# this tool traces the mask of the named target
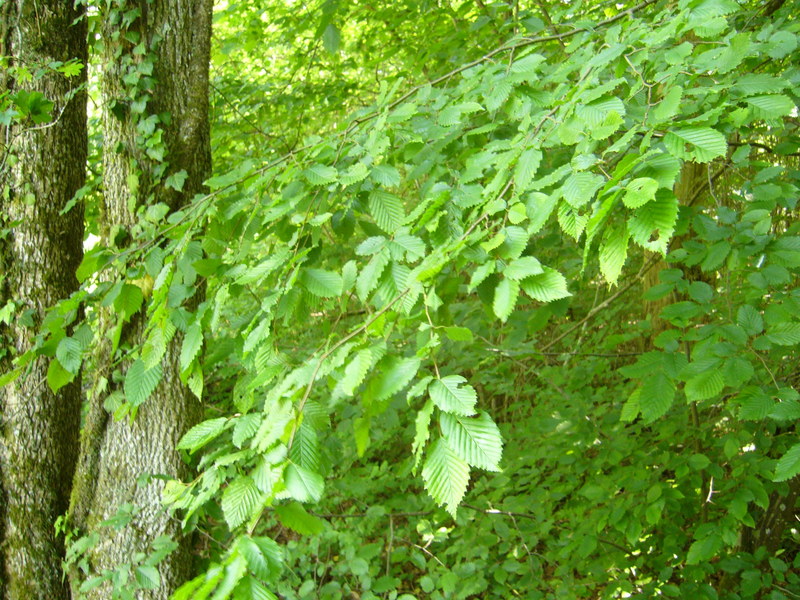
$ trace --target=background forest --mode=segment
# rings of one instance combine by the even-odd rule
[[[597,599],[601,598],[800,599],[800,387],[799,56],[800,6],[792,0],[498,1],[231,0],[0,0],[0,411],[0,600],[378,599],[451,598]]]

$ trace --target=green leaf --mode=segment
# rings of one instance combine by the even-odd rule
[[[749,386],[744,389],[736,396],[736,401],[740,404],[739,418],[743,420],[760,420],[766,418],[770,413],[775,405],[773,399],[759,387],[755,386]]]
[[[604,183],[604,179],[602,176],[593,174],[588,172],[579,172],[571,175],[564,184],[562,191],[563,196],[566,202],[574,208],[580,208],[589,202],[594,196],[596,192]]]
[[[405,219],[405,213],[402,200],[397,196],[381,190],[374,190],[369,197],[369,210],[376,223],[382,230],[391,235],[399,228],[401,227]]]
[[[184,449],[192,453],[205,445],[217,437],[225,430],[228,419],[223,417],[204,421],[194,426],[182,437],[177,446],[177,449]]]
[[[340,32],[337,27],[329,23],[324,30],[322,37],[324,47],[329,54],[334,55],[338,52],[341,38]]]
[[[726,240],[722,240],[710,246],[706,256],[700,265],[702,270],[707,272],[715,270],[721,266],[729,254],[731,249],[731,244]]]
[[[414,468],[415,473],[421,459],[423,450],[429,438],[430,434],[429,426],[434,408],[433,402],[429,399],[418,413],[415,419],[415,435],[412,446],[412,451],[415,457]]]
[[[645,378],[638,394],[638,403],[643,418],[646,423],[651,423],[664,415],[672,405],[676,389],[673,381],[661,372],[657,372]]]
[[[547,267],[543,267],[543,273],[526,278],[521,283],[522,290],[531,297],[541,302],[548,302],[567,297],[571,295],[567,288],[567,282],[563,275],[554,269]]]
[[[364,163],[360,162],[353,165],[344,173],[339,176],[339,183],[346,187],[362,181],[370,174],[368,168]]]
[[[235,447],[242,448],[244,444],[247,440],[251,439],[258,429],[261,423],[262,415],[257,413],[237,416],[235,419],[235,424],[232,436],[232,441]]]
[[[784,95],[763,95],[761,96],[754,96],[746,98],[746,102],[755,108],[757,113],[765,119],[773,119],[790,115],[796,107],[793,101],[788,97]]]
[[[318,434],[306,420],[301,425],[297,430],[294,437],[290,451],[290,458],[292,462],[311,471],[318,471],[320,464]]]
[[[770,327],[767,333],[767,337],[772,343],[780,345],[789,346],[800,343],[800,323],[796,323],[783,321],[776,323]]]
[[[388,254],[381,252],[372,257],[368,264],[362,269],[358,276],[356,283],[356,290],[359,300],[365,302],[372,291],[376,288],[381,275],[389,262]]]
[[[166,186],[179,192],[183,189],[183,186],[188,176],[187,172],[185,170],[181,170],[177,172],[170,175],[165,181]]]
[[[717,369],[710,369],[692,377],[686,382],[685,391],[688,401],[700,401],[715,397],[721,392],[724,387],[724,379],[722,373]]]
[[[365,401],[367,397],[378,402],[388,399],[403,389],[414,377],[420,368],[420,361],[417,357],[401,358],[394,356],[389,356],[381,361],[377,367],[378,374],[370,380],[364,395]]]
[[[624,225],[621,227],[607,230],[600,245],[599,252],[599,262],[601,272],[606,280],[612,284],[616,283],[622,270],[627,258],[628,238],[627,230]]]
[[[371,172],[371,179],[385,187],[394,187],[400,185],[400,175],[396,168],[390,165],[384,165],[378,165],[374,166]]]
[[[708,561],[716,555],[721,550],[723,542],[721,535],[715,532],[708,536],[694,542],[689,549],[686,559],[687,564],[694,565]]]
[[[448,446],[443,439],[439,439],[433,445],[424,464],[422,473],[426,489],[439,506],[445,506],[449,513],[455,518],[457,507],[464,495],[469,481],[469,465],[452,450]]]
[[[141,589],[157,589],[161,583],[161,579],[157,568],[150,565],[137,566],[135,572],[135,578],[137,583]]]
[[[519,295],[520,284],[516,281],[506,278],[502,278],[498,283],[495,289],[493,308],[495,315],[504,323],[513,311]]]
[[[727,144],[724,135],[715,129],[708,127],[685,127],[670,130],[664,137],[664,144],[672,155],[680,159],[691,160],[702,163],[709,162],[726,154]]]
[[[372,365],[373,359],[372,352],[368,349],[362,349],[356,353],[346,367],[342,378],[337,385],[337,390],[349,398],[354,395],[356,389],[364,380],[368,371]]]
[[[773,480],[777,482],[788,480],[800,474],[800,443],[793,445],[777,462],[775,474]]]
[[[661,123],[670,121],[678,113],[683,92],[682,86],[675,86],[670,88],[661,101],[656,106],[652,113],[654,123]]]
[[[312,536],[320,534],[325,528],[325,521],[313,515],[309,514],[303,506],[295,501],[284,505],[275,506],[275,512],[282,524],[292,530],[302,535]]]
[[[268,537],[251,538],[247,536],[242,536],[237,540],[236,549],[245,558],[249,572],[264,581],[276,581],[283,569],[283,554],[281,546]]]
[[[369,445],[370,441],[370,434],[371,419],[368,417],[359,417],[354,420],[353,430],[354,428],[354,437],[356,444],[357,457],[361,458],[364,456],[365,452]]]
[[[460,375],[450,375],[432,381],[429,386],[430,398],[442,411],[463,416],[470,416],[475,414],[474,407],[477,401],[477,394],[471,386],[464,384],[468,381]]]
[[[745,331],[750,336],[754,336],[760,334],[763,330],[764,327],[763,318],[757,309],[750,305],[741,305],[737,312],[737,322]]]
[[[338,171],[333,167],[327,165],[317,164],[306,169],[303,173],[307,180],[314,186],[322,186],[336,182],[338,177]]]
[[[144,298],[142,290],[138,286],[125,283],[122,286],[118,295],[115,299],[113,304],[116,311],[122,314],[123,320],[127,321],[140,310]]]
[[[188,328],[183,340],[180,356],[180,368],[181,372],[186,371],[202,347],[203,341],[203,335],[202,328],[199,322],[194,322]]]
[[[523,256],[513,261],[503,270],[503,275],[510,280],[518,281],[528,277],[544,273],[544,269],[539,261],[535,257],[529,256]]]
[[[233,600],[278,600],[278,597],[261,584],[255,577],[249,575],[240,580],[234,591]]]
[[[343,281],[340,274],[320,269],[305,268],[300,273],[299,280],[309,292],[316,296],[324,298],[331,298],[341,296],[343,289]]]
[[[76,375],[81,367],[82,357],[81,345],[79,341],[70,337],[64,337],[58,344],[56,351],[56,357],[58,361],[64,368],[68,372],[72,375]]]
[[[535,175],[539,167],[543,154],[538,148],[529,148],[523,151],[518,161],[514,173],[514,180],[515,190],[517,194],[521,194],[528,190],[529,186]]]
[[[656,195],[656,199],[638,208],[628,221],[628,230],[632,239],[641,246],[652,251],[665,253],[668,242],[674,231],[678,215],[678,202],[676,197],[670,192],[663,191]]]
[[[499,430],[487,413],[481,411],[476,418],[453,416],[446,413],[440,413],[440,424],[443,436],[450,448],[461,458],[472,466],[492,471],[500,471],[499,462],[502,456],[502,440]]]
[[[48,367],[47,378],[48,385],[53,393],[57,393],[60,389],[69,383],[74,379],[74,375],[70,373],[62,367],[60,361],[56,360],[51,360]]]
[[[654,199],[659,186],[658,182],[654,179],[647,177],[641,177],[633,180],[626,186],[626,190],[623,199],[623,204],[629,208],[634,209],[644,205]]]
[[[229,528],[233,529],[237,527],[247,520],[255,510],[261,499],[262,493],[256,486],[252,478],[248,476],[239,476],[227,486],[222,496],[221,505],[224,516]]]
[[[465,327],[451,326],[445,328],[445,334],[451,341],[472,343],[473,339],[473,335],[471,330]]]
[[[420,259],[424,257],[426,252],[426,246],[423,240],[415,236],[404,233],[397,233],[391,242],[398,245],[405,252],[406,260],[412,262]]]
[[[315,503],[320,500],[324,487],[324,481],[321,475],[306,468],[290,462],[283,475],[286,488],[291,497],[300,502],[308,502]]]
[[[139,406],[147,400],[156,388],[162,377],[162,365],[158,364],[148,370],[141,359],[137,359],[130,367],[127,372],[124,383],[124,392],[127,399],[134,407]]]

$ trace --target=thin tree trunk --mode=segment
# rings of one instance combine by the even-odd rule
[[[124,231],[133,232],[137,222],[136,209],[146,204],[164,203],[173,211],[185,205],[201,190],[211,168],[208,122],[208,76],[212,6],[211,0],[117,0],[102,10],[104,47],[103,64],[104,148],[105,230],[110,244]],[[175,448],[180,437],[201,417],[201,404],[178,379],[181,334],[173,336],[161,361],[163,376],[154,392],[137,410],[134,418],[113,419],[104,406],[105,396],[92,398],[81,442],[81,456],[72,498],[71,516],[79,529],[100,532],[100,542],[88,553],[92,571],[99,573],[129,568],[137,552],[150,553],[154,540],[167,535],[179,542],[179,548],[158,564],[160,583],[157,589],[137,591],[137,599],[164,600],[191,574],[191,540],[181,539],[178,525],[162,510],[160,496],[164,479],[151,478],[144,484],[140,478],[146,474],[179,478],[187,476],[187,468]],[[139,348],[144,341],[145,315],[140,312],[123,329],[121,347]],[[99,525],[128,503],[138,510],[130,524],[117,530]],[[184,171],[187,176],[180,191],[165,186],[166,177]],[[108,584],[91,591],[86,597],[98,600],[109,597]],[[156,131],[143,134],[140,124],[158,114]],[[107,394],[125,389],[109,371]],[[99,364],[112,365],[110,344],[107,340]],[[140,15],[127,25],[121,14],[137,8]],[[167,149],[162,160],[154,150],[160,135]],[[147,100],[144,113],[134,107],[136,98]],[[199,300],[199,292],[183,303],[192,309]],[[73,586],[79,585],[82,578],[73,572]],[[148,63],[152,63],[152,75],[148,75]]]
[[[79,204],[62,216],[61,211],[85,181],[87,141],[85,92],[71,95],[86,82],[85,70],[70,78],[46,68],[31,81],[14,81],[11,68],[3,73],[0,85],[13,94],[21,90],[38,92],[54,103],[52,123],[23,123],[3,130],[5,167],[0,174],[0,189],[8,186],[0,199],[0,228],[10,228],[10,234],[0,240],[0,308],[10,301],[16,303],[15,320],[0,331],[0,373],[9,371],[13,357],[23,355],[31,346],[47,309],[76,290],[78,286],[74,273],[82,258],[83,212]],[[0,597],[6,600],[68,599],[70,593],[62,578],[63,543],[55,534],[54,521],[67,510],[72,477],[77,457],[81,394],[79,376],[55,395],[46,384],[49,360],[41,358],[30,363],[27,371],[16,381],[1,389],[2,433],[0,440],[0,527],[3,568],[0,572]],[[9,56],[13,66],[23,66],[33,73],[54,61],[64,62],[76,58],[86,65],[86,21],[72,3],[61,0],[40,0],[36,3],[10,0],[0,3],[0,53]]]

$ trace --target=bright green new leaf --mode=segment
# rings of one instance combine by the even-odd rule
[[[365,395],[376,401],[386,400],[403,389],[413,379],[420,367],[420,361],[417,357],[403,358],[390,356],[383,359],[377,367],[378,374],[369,381]]]
[[[471,330],[464,327],[453,326],[445,328],[445,334],[451,341],[472,343],[473,339],[473,335]]]
[[[340,184],[346,187],[362,181],[368,177],[369,173],[367,166],[364,163],[360,162],[352,166],[344,173],[340,174],[339,179]]]
[[[317,471],[320,465],[319,444],[317,432],[309,425],[308,421],[304,421],[295,433],[290,451],[290,458],[293,463],[312,471]]]
[[[265,587],[254,576],[246,575],[237,585],[233,594],[233,600],[278,600],[278,597]]]
[[[468,381],[460,375],[450,375],[432,381],[428,389],[431,399],[442,411],[463,416],[470,416],[475,414],[474,407],[477,401],[477,393],[470,385],[463,385]]]
[[[138,312],[142,305],[144,297],[141,288],[135,285],[124,283],[121,288],[119,294],[114,301],[114,309],[121,313],[124,321],[128,321],[131,317]]]
[[[448,446],[461,458],[472,466],[492,471],[500,471],[499,462],[502,456],[502,440],[499,430],[487,413],[482,411],[475,417],[463,417],[455,416],[445,413],[440,413],[440,423],[442,434]]]
[[[220,435],[225,429],[228,422],[227,418],[221,417],[219,418],[204,421],[194,426],[182,437],[177,446],[177,449],[185,449],[192,453],[205,445]]]
[[[183,340],[180,357],[180,367],[181,371],[185,371],[190,365],[201,349],[203,342],[203,335],[202,328],[199,322],[194,322],[187,330]]]
[[[305,268],[301,271],[299,279],[306,289],[311,293],[319,297],[326,298],[333,298],[341,295],[343,290],[343,281],[341,276],[337,273],[320,269]]]
[[[469,465],[452,450],[442,438],[434,443],[429,452],[422,471],[425,487],[437,504],[446,508],[451,515],[455,518],[457,507],[464,495],[469,481]]]
[[[275,512],[282,524],[301,535],[311,536],[312,535],[317,535],[325,529],[325,521],[307,512],[305,508],[300,504],[296,502],[289,502],[291,503],[275,506]]]
[[[412,446],[412,451],[415,457],[414,468],[415,473],[421,459],[423,450],[430,436],[430,423],[435,404],[429,399],[418,413],[415,419],[415,435]]]
[[[775,472],[774,481],[778,482],[790,479],[800,474],[800,442],[791,447],[778,461]]]
[[[300,502],[308,502],[315,503],[320,500],[324,487],[324,480],[320,474],[298,465],[291,463],[286,468],[284,475],[284,480],[287,490],[291,497]]]
[[[562,190],[563,197],[568,204],[574,208],[580,208],[589,202],[594,196],[597,191],[604,183],[603,177],[589,172],[578,172],[571,175],[564,184]]]
[[[356,290],[359,300],[365,302],[372,291],[376,288],[381,275],[389,262],[388,254],[384,252],[380,252],[374,256],[360,272],[356,282]]]
[[[528,190],[530,182],[532,181],[538,169],[543,155],[539,149],[535,148],[527,148],[521,155],[518,160],[514,173],[514,182],[516,193],[521,194]]]
[[[364,380],[368,371],[372,365],[373,359],[372,352],[368,349],[362,349],[356,353],[346,367],[342,378],[337,385],[337,389],[341,391],[345,396],[352,396],[355,392],[355,390]]]
[[[64,337],[58,344],[56,351],[56,357],[58,361],[64,368],[68,372],[72,375],[76,375],[80,368],[82,360],[82,353],[80,341],[70,337]]]
[[[623,225],[619,228],[608,228],[599,247],[599,258],[600,270],[606,280],[612,284],[616,283],[618,279],[627,258],[628,240],[627,228]]]
[[[652,116],[655,123],[661,123],[670,121],[678,112],[683,92],[682,86],[675,86],[670,88],[661,101],[656,106],[652,112]]]
[[[124,385],[124,392],[127,399],[134,407],[138,406],[145,402],[154,391],[162,377],[162,367],[160,363],[147,370],[142,360],[138,358],[129,368],[126,374]]]
[[[790,115],[796,107],[793,101],[788,97],[784,95],[763,95],[761,96],[754,96],[746,98],[746,102],[755,108],[760,117],[767,119],[774,119]]]
[[[327,165],[317,164],[310,167],[304,171],[304,174],[309,183],[315,186],[322,186],[336,182],[338,177],[338,171],[333,167]]]
[[[702,163],[710,162],[716,158],[724,156],[727,150],[727,145],[724,135],[715,129],[708,127],[693,127],[671,129],[664,138],[664,144],[672,155],[680,159],[691,160]]]
[[[51,390],[55,393],[74,379],[74,375],[67,371],[61,364],[59,360],[51,360],[48,367],[47,376],[47,383]]]
[[[383,164],[385,165],[377,165],[373,167],[370,175],[371,179],[385,187],[395,187],[399,185],[401,180],[398,170],[393,166]]]
[[[654,199],[659,186],[658,182],[654,179],[646,177],[641,177],[633,180],[626,186],[623,198],[623,203],[629,208],[634,209],[644,205]]]
[[[515,306],[519,295],[520,285],[518,281],[513,280],[506,278],[502,278],[498,283],[495,290],[493,305],[494,314],[503,322],[507,321]]]
[[[535,257],[529,256],[523,256],[508,264],[502,274],[508,279],[516,281],[522,280],[528,277],[544,273],[544,269],[539,261]]]
[[[395,233],[397,229],[401,227],[405,219],[405,211],[403,207],[402,199],[395,195],[381,190],[374,190],[369,197],[369,210],[376,223],[382,230],[391,235]]]
[[[531,297],[541,302],[548,302],[567,297],[571,295],[567,288],[567,282],[563,275],[554,269],[547,267],[543,267],[543,273],[526,278],[521,283],[522,290]]]
[[[260,492],[251,477],[246,476],[239,476],[229,483],[222,496],[221,505],[224,517],[229,527],[233,529],[237,527],[247,520],[255,510],[262,497],[262,492]]]

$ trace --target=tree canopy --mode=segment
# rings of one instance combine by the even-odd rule
[[[57,395],[83,378],[83,437],[70,508],[59,522],[73,597],[209,599],[330,598],[794,598],[799,596],[800,396],[800,268],[797,4],[773,0],[538,1],[216,2],[205,80],[201,36],[181,40],[194,21],[159,0],[115,0],[105,3],[79,2],[89,33],[90,58],[33,66],[17,59],[10,74],[30,87],[0,89],[0,125],[20,138],[41,127],[58,127],[64,100],[34,90],[52,71],[68,77],[89,71],[88,179],[59,214],[83,213],[85,253],[74,272],[78,284],[36,316],[14,289],[4,289],[0,314],[6,337],[17,326],[32,331],[29,347],[6,349],[0,383],[10,387],[38,376]],[[113,494],[114,515],[88,505],[84,463],[126,447],[93,444],[91,430],[101,416],[106,437],[126,432],[132,447],[163,433],[167,459],[100,466]],[[14,197],[21,184],[6,183],[2,240],[15,240]],[[3,173],[33,159],[5,136]],[[133,549],[115,564],[100,561],[97,550],[117,539]],[[189,570],[163,567],[172,551],[193,556]],[[161,522],[141,543],[121,532]]]

